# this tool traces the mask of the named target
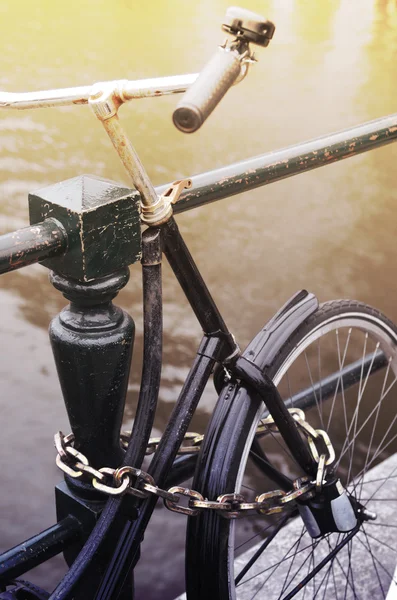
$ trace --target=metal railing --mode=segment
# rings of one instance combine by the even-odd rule
[[[211,171],[190,177],[191,187],[183,191],[172,209],[177,214],[194,208],[266,185],[302,173],[337,162],[386,145],[397,140],[397,114],[392,114],[363,124],[273,152],[254,157]],[[36,223],[31,226],[0,236],[0,273],[5,273],[54,256],[60,256],[73,250],[73,246],[67,240],[67,235],[60,224],[52,221]],[[195,75],[188,75],[179,79],[184,82],[180,86],[167,84],[167,80],[177,78],[165,78],[165,83],[161,85],[161,80],[148,80],[158,82],[157,86],[146,84],[146,96],[155,95],[154,86],[162,93],[176,93],[184,90],[189,77],[194,79]],[[156,194],[161,195],[170,185],[166,184],[155,188]],[[27,108],[30,101],[26,99],[15,100],[16,105],[20,102],[22,108]],[[140,198],[138,193],[130,189],[130,194],[138,203]],[[79,94],[75,91],[75,96],[70,92],[68,96],[68,103]],[[73,90],[85,90],[85,98],[88,93],[88,88],[72,88]],[[136,86],[129,82],[131,91]],[[172,88],[173,92],[163,91]],[[2,99],[0,105],[5,105]],[[0,93],[1,100],[4,93]],[[48,98],[48,102],[55,101]],[[22,94],[14,96],[26,96]],[[60,100],[66,102],[64,98]]]

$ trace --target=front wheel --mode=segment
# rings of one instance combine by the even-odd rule
[[[313,428],[327,431],[336,454],[336,472],[356,508],[360,506],[370,518],[360,521],[358,532],[343,546],[347,533],[327,533],[312,540],[295,507],[273,516],[255,516],[234,520],[228,520],[211,511],[204,511],[197,517],[189,518],[187,541],[187,587],[189,600],[234,600],[283,598],[329,599],[348,598],[373,599],[386,598],[390,587],[395,585],[394,571],[397,560],[397,386],[397,329],[385,316],[366,305],[349,301],[335,301],[323,305],[298,328],[282,348],[267,372],[276,385],[283,399],[288,405],[303,408],[306,420]],[[207,430],[193,486],[211,501],[224,493],[241,493],[249,503],[259,494],[279,487],[284,475],[293,481],[303,474],[278,433],[259,436],[257,428],[264,416],[263,403],[235,384],[223,389]],[[280,475],[276,485],[260,467],[265,458]]]

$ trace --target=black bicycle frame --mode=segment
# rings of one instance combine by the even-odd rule
[[[203,329],[204,335],[193,364],[149,469],[158,486],[164,486],[170,476],[177,452],[202,393],[215,364],[225,362],[232,355],[236,356],[236,345],[179,233],[175,222],[172,218],[167,224],[144,234],[143,243],[144,250],[143,269],[146,279],[144,311],[151,310],[151,317],[155,316],[157,325],[145,329],[145,358],[139,404],[132,437],[124,463],[136,466],[141,464],[150,432],[157,400],[161,359],[161,250],[163,250]],[[184,192],[175,206],[174,212],[178,213],[303,172],[385,145],[397,139],[397,114],[277,152],[267,154],[192,178],[193,188]],[[108,502],[82,551],[72,566],[68,574],[53,593],[50,599],[117,598],[130,588],[123,585],[138,557],[140,544],[147,524],[156,503],[156,498],[127,503],[123,500],[111,498]],[[0,274],[35,262],[61,257],[67,251],[70,240],[58,222],[50,218],[37,225],[0,237]],[[62,521],[57,528],[56,546],[52,545],[50,532],[45,538],[46,550],[36,548],[37,538],[25,542],[23,546],[32,550],[34,565],[39,564],[75,539],[76,531],[72,534]],[[22,544],[1,557],[0,583],[12,573],[22,574],[28,568],[19,557]],[[181,460],[183,477],[192,471],[194,461]],[[157,290],[157,302],[149,308],[154,299],[153,290]],[[307,395],[302,391],[301,403],[308,402]],[[385,365],[381,355],[377,361],[380,368]],[[335,383],[329,382],[329,389],[334,390]],[[15,247],[15,242],[20,240],[24,243]]]

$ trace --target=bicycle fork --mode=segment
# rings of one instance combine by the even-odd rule
[[[335,454],[327,434],[320,430],[314,430],[304,419],[304,413],[298,408],[288,409],[272,380],[266,373],[266,367],[285,341],[318,307],[317,298],[303,290],[294,296],[257,335],[233,366],[232,373],[233,377],[241,381],[248,391],[260,395],[270,415],[266,421],[275,426],[294,458],[315,486],[313,491],[303,499],[297,500],[299,513],[311,537],[316,538],[330,532],[349,532],[357,528],[361,521],[376,518],[372,513],[368,513],[354,498],[350,499],[331,465],[335,459]],[[320,442],[328,453],[328,460],[326,453],[319,455],[313,441],[314,436],[322,438]],[[300,434],[299,423],[308,437],[309,444]],[[274,479],[274,474],[265,466],[266,473]],[[326,480],[326,466],[329,462],[330,466]]]

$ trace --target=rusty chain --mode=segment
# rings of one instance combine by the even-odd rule
[[[95,469],[89,465],[89,461],[83,454],[73,447],[74,438],[73,433],[65,436],[59,431],[54,438],[57,451],[56,465],[72,478],[89,478],[94,488],[108,495],[120,495],[127,493],[141,499],[154,495],[163,499],[165,505],[169,510],[190,516],[197,516],[201,510],[214,510],[225,518],[232,519],[255,513],[265,515],[282,512],[299,498],[309,499],[321,491],[326,475],[327,468],[335,459],[335,453],[329,437],[325,431],[313,428],[305,419],[304,412],[296,407],[289,410],[301,431],[307,438],[311,453],[318,466],[316,477],[314,481],[309,477],[295,479],[292,491],[275,490],[257,495],[254,502],[249,502],[242,494],[232,493],[219,495],[216,500],[205,499],[199,492],[185,487],[175,486],[165,490],[158,487],[151,475],[142,470],[127,466],[114,469],[106,467]],[[192,432],[188,432],[184,438],[178,454],[199,452],[203,435]],[[260,421],[256,434],[260,436],[279,431],[271,416]],[[146,452],[147,456],[154,453],[162,438],[150,438]],[[126,448],[130,436],[130,432],[122,432],[120,438],[121,445]],[[187,506],[180,505],[181,495],[189,498]],[[321,445],[320,451],[316,444]]]
[[[178,454],[194,453],[198,453],[200,449],[200,445],[204,437],[204,435],[193,432],[187,432],[184,437],[182,444],[178,451]],[[154,437],[149,439],[149,440],[145,454],[146,456],[152,454],[156,451],[161,439],[160,437]],[[120,440],[122,447],[126,449],[132,432],[126,431],[122,431],[120,435]],[[187,445],[183,444],[187,443]]]

